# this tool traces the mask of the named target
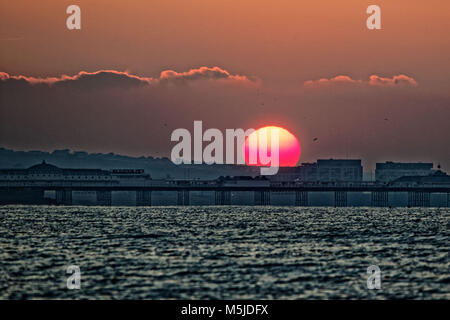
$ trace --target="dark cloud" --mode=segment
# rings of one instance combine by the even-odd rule
[[[234,75],[231,74],[227,71],[218,67],[201,67],[197,69],[192,69],[186,72],[178,72],[170,70],[163,71],[158,79],[159,82],[187,81],[198,80],[226,80],[240,82],[257,82],[257,79],[246,77],[248,76]]]
[[[124,88],[141,86],[146,85],[155,85],[173,83],[186,83],[191,81],[206,80],[217,80],[241,83],[242,84],[256,83],[258,80],[246,76],[234,75],[224,69],[217,67],[206,67],[204,66],[197,69],[192,69],[186,72],[178,72],[171,70],[162,71],[159,77],[143,77],[131,74],[125,70],[125,72],[114,70],[100,70],[93,72],[81,71],[77,74],[72,76],[64,75],[57,77],[52,77],[40,78],[21,75],[11,75],[4,72],[0,72],[0,85],[7,86],[21,86],[25,85],[36,86],[61,87],[97,88],[108,87],[120,87]]]
[[[353,79],[349,76],[345,75],[341,75],[330,78],[322,78],[318,80],[309,80],[304,82],[304,86],[308,88],[312,88],[332,86],[340,85],[363,86],[390,87],[417,87],[418,85],[417,81],[413,78],[402,74],[396,75],[391,78],[387,77],[383,77],[376,75],[371,75],[368,81],[358,80]]]
[[[413,78],[402,74],[398,75],[397,75],[390,78],[382,77],[375,75],[370,76],[369,85],[374,86],[385,86],[389,87],[402,86],[408,86],[417,87],[418,85],[417,81]]]

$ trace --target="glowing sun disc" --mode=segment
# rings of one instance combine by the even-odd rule
[[[259,137],[264,134],[268,137],[267,146],[267,153],[268,157],[271,157],[270,151],[272,142],[270,138],[272,130],[276,130],[278,132],[279,162],[279,167],[284,167],[295,166],[300,158],[301,150],[299,140],[289,131],[283,128],[275,126],[266,126],[256,130],[245,139],[244,147],[245,163],[249,165],[257,166],[268,165],[263,163],[260,158],[260,141]],[[256,152],[257,156],[257,163],[250,163],[249,156],[250,152]],[[255,146],[249,142],[252,138],[258,141]]]

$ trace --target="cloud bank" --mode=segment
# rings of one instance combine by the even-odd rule
[[[325,87],[339,85],[363,86],[376,87],[418,87],[418,82],[413,78],[403,74],[399,74],[401,75],[396,75],[391,78],[387,77],[383,77],[376,75],[371,75],[367,81],[361,80],[357,80],[353,79],[349,76],[345,75],[339,75],[335,77],[331,78],[323,78],[316,80],[309,80],[304,82],[304,87],[311,88]]]
[[[245,84],[257,83],[258,79],[241,75],[233,74],[226,70],[216,66],[212,67],[201,66],[202,67],[184,72],[177,72],[173,70],[166,70],[162,71],[159,77],[144,77],[132,74],[127,71],[107,70],[100,70],[93,72],[81,71],[74,75],[63,75],[59,77],[35,77],[20,75],[11,75],[4,72],[0,72],[0,84],[22,84],[34,86],[38,85],[57,86],[65,86],[77,83],[82,83],[90,85],[97,85],[111,87],[117,86],[126,87],[132,87],[146,85],[181,84],[186,84],[193,81],[205,80],[218,81],[222,81]]]

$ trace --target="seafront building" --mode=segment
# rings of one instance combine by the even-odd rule
[[[271,181],[290,181],[321,182],[358,182],[362,181],[363,173],[363,168],[360,159],[320,159],[313,163],[303,163],[299,166],[295,167],[282,167],[276,175],[268,177]]]
[[[110,170],[94,169],[80,169],[60,168],[54,165],[43,162],[24,169],[0,169],[0,180],[5,181],[25,181],[29,180],[40,181],[90,181],[94,182],[95,181],[130,180],[144,180],[151,179],[150,175],[145,173],[143,169],[114,169]]]
[[[375,180],[381,182],[386,182],[393,181],[399,178],[407,176],[427,176],[433,174],[433,163],[420,163],[422,162],[414,163],[408,163],[392,162],[388,161],[383,163],[376,163]]]

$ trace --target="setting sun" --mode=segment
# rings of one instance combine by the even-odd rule
[[[247,165],[254,165],[258,166],[267,165],[260,158],[261,147],[260,143],[261,141],[260,137],[263,135],[267,135],[267,157],[271,157],[271,133],[274,129],[278,134],[279,164],[280,167],[295,166],[300,158],[301,150],[299,140],[290,132],[283,128],[275,126],[267,126],[258,129],[251,134],[246,138],[244,147],[245,161]],[[257,156],[257,164],[250,163],[249,158],[249,152],[256,152]],[[249,142],[253,138],[257,139],[256,149]]]

